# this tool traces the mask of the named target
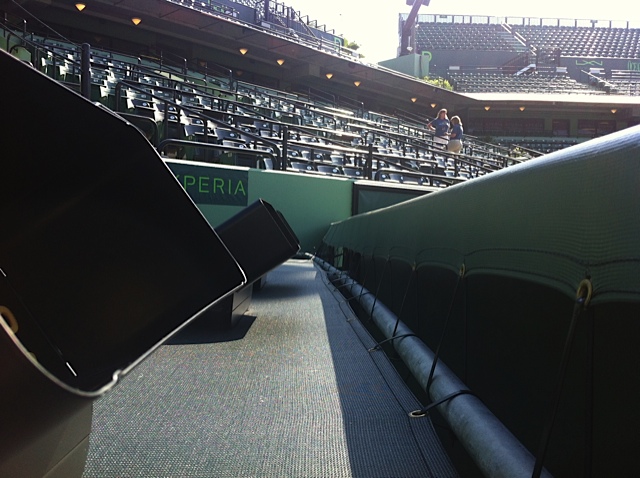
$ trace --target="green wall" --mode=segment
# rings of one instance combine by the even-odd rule
[[[318,176],[307,174],[272,171],[171,160],[164,160],[177,177],[208,221],[214,228],[239,212],[246,206],[259,199],[267,201],[277,210],[281,212],[299,239],[301,246],[301,251],[313,253],[332,223],[351,217],[352,191],[353,181],[347,179]]]

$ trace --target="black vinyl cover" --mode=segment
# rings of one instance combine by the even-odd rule
[[[5,119],[0,135],[3,151],[0,166],[0,305],[8,309],[19,327],[16,336],[42,367],[78,393],[99,393],[115,382],[114,374],[125,372],[194,316],[247,282],[242,269],[149,143],[137,129],[119,117],[55,82],[0,50],[0,102]]]

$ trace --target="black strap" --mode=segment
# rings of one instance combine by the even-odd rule
[[[387,343],[396,339],[412,336],[418,337],[416,334],[412,333],[405,333],[407,334],[395,335],[378,343],[373,347],[367,350],[370,352],[375,351],[380,349],[383,344]]]
[[[545,424],[536,456],[536,460],[531,478],[539,478],[541,474],[550,437],[555,421],[565,380],[567,368],[578,320],[587,303],[586,297],[578,297],[575,303],[570,324],[561,359],[552,406]]]
[[[462,274],[460,274],[457,279],[451,300],[449,308],[441,336],[433,358],[432,365],[425,389],[428,394],[435,371],[436,366],[439,358],[440,349],[444,339],[447,330],[453,307],[457,293],[458,287],[460,283],[462,278]]]
[[[444,397],[437,401],[430,404],[426,407],[422,409],[411,412],[409,416],[416,417],[420,417],[428,414],[431,410],[439,405],[460,395],[468,394],[475,395],[475,393],[467,389],[463,389],[456,392],[450,394]]]

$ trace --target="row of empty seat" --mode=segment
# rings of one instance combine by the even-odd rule
[[[636,96],[640,95],[640,71],[632,70],[612,70],[606,80],[612,87],[611,89],[612,93],[625,95]]]
[[[520,43],[500,25],[488,24],[429,23],[418,23],[415,32],[416,48],[420,51],[447,50],[465,50],[498,51],[503,50],[515,52],[524,51],[524,46]]]
[[[197,70],[171,68],[151,58],[140,58],[93,48],[90,53],[91,98],[123,115],[143,132],[162,154],[185,159],[287,170],[307,174],[319,174],[442,187],[499,169],[520,160],[517,153],[496,146],[475,144],[470,136],[461,155],[448,153],[434,144],[432,132],[425,129],[427,118],[404,118],[379,112],[367,111],[348,105],[331,103],[303,94],[280,91],[222,77],[208,76]],[[30,51],[33,66],[69,87],[78,90],[82,73],[80,47],[69,42],[28,36],[23,46]]]
[[[503,140],[499,141],[499,143],[509,147],[520,147],[528,151],[536,151],[544,154],[549,153],[579,144],[575,139],[569,139],[559,138],[555,139],[541,138],[506,138]]]
[[[501,51],[521,52],[532,47],[539,49],[550,48],[559,48],[561,56],[605,57],[610,58],[640,58],[640,28],[611,28],[521,25],[450,23],[433,23],[419,23],[416,27],[416,51],[453,50]]]
[[[516,91],[523,93],[588,94],[606,94],[605,90],[576,81],[565,74],[547,73],[539,73],[534,71],[519,75],[502,73],[467,72],[449,71],[449,79],[455,91],[464,92],[487,92],[496,93],[503,92],[508,93]]]
[[[530,26],[514,26],[513,30],[525,38],[529,44],[539,48],[548,47],[560,48],[562,56],[577,56],[623,58],[638,58],[640,51],[640,29],[572,27]]]
[[[413,126],[414,134],[410,133],[408,124],[398,130],[397,120],[380,114],[357,116],[355,112],[314,103],[305,98],[281,97],[279,92],[242,84],[238,88],[236,101],[227,101],[229,106],[224,110],[229,126],[240,133],[230,140],[228,132],[223,138],[220,125],[210,124],[207,141],[235,147],[274,152],[271,146],[256,141],[255,136],[280,142],[286,137],[288,146],[283,153],[287,171],[361,178],[366,176],[365,164],[368,156],[368,146],[372,145],[373,157],[371,167],[373,171],[388,170],[401,172],[390,174],[373,174],[371,179],[443,187],[455,183],[450,178],[462,180],[481,175],[504,166],[504,156],[500,154],[483,153],[483,148],[476,148],[474,155],[482,159],[477,165],[454,159],[433,146],[431,135],[423,130],[423,138],[417,138],[414,133],[418,126]],[[189,133],[195,120],[181,112],[174,112],[184,126],[184,138],[203,140]],[[258,159],[252,158],[245,164],[268,168],[279,167],[270,157]],[[192,110],[199,108],[190,98],[193,94],[182,91],[178,99],[180,105],[186,105]],[[199,104],[217,105],[205,100],[208,95],[198,92]],[[284,124],[279,121],[283,115],[290,115],[290,121]],[[161,119],[156,107],[155,117]],[[264,115],[256,120],[259,111]]]

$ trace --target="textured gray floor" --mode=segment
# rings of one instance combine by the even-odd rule
[[[120,385],[95,402],[90,449],[84,476],[88,478],[129,477],[450,477],[457,476],[441,447],[428,419],[409,418],[408,413],[420,407],[382,352],[366,351],[375,343],[311,261],[289,261],[269,274],[266,286],[254,296],[249,314],[230,334],[220,337],[198,322],[162,347],[129,374]]]

